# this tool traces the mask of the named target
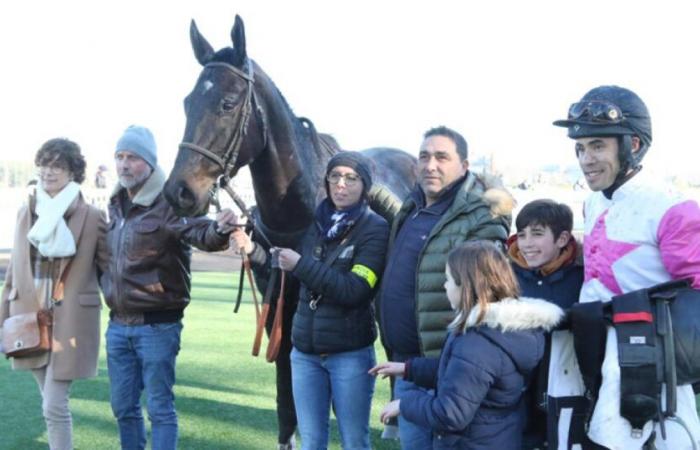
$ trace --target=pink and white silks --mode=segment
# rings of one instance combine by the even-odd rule
[[[695,201],[685,199],[678,193],[663,189],[656,183],[639,174],[615,191],[610,200],[599,192],[591,194],[584,206],[585,225],[584,246],[585,278],[579,302],[608,301],[616,295],[653,286],[667,281],[688,278],[692,280],[694,288],[700,289],[700,208]],[[648,422],[645,426],[641,437],[633,437],[630,424],[620,416],[620,376],[616,332],[611,326],[608,330],[605,358],[602,369],[603,381],[587,435],[595,442],[614,450],[632,450],[641,448],[655,427],[657,449],[680,450],[693,448],[687,432],[675,422],[666,421],[667,440],[662,440],[658,423]],[[583,386],[572,346],[572,340],[560,342],[557,349],[553,341],[552,354],[557,353],[559,368],[553,375],[550,371],[550,394],[553,389],[561,395],[582,395]],[[677,414],[686,424],[700,447],[700,422],[696,411],[695,398],[691,385],[677,387],[678,404]]]

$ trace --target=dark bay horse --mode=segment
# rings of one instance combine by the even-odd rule
[[[323,178],[327,160],[340,149],[336,141],[328,135],[318,134],[309,120],[296,117],[282,95],[271,80],[247,54],[243,21],[237,16],[231,34],[233,46],[215,52],[192,21],[190,29],[191,43],[198,62],[204,67],[194,88],[185,100],[186,128],[175,163],[164,189],[164,195],[178,214],[186,216],[196,215],[207,210],[211,191],[220,176],[233,177],[242,166],[249,165],[257,204],[256,227],[264,231],[273,246],[294,248],[304,232],[312,223],[316,205],[325,195]],[[370,194],[372,208],[390,216],[414,186],[416,178],[416,159],[401,150],[376,148],[365,151],[375,164],[375,186]],[[289,360],[291,321],[296,305],[298,285],[291,279],[284,289],[288,307],[284,308],[282,345],[276,362],[277,376],[277,411],[279,423],[279,443],[286,443],[294,432],[296,421],[291,390],[291,373]],[[269,273],[259,267],[255,272],[258,286],[264,293]],[[268,323],[268,333],[274,311],[272,303]]]

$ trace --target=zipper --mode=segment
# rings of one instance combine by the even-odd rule
[[[117,242],[116,250],[117,248],[117,269],[113,275],[113,284],[115,291],[115,306],[117,309],[121,309],[121,285],[118,281],[118,276],[123,273],[124,260],[124,255],[125,253],[122,248],[123,229],[125,224],[125,218],[123,217],[119,219],[118,227]]]
[[[451,206],[438,221],[426,238],[423,246],[419,253],[418,260],[418,264],[416,268],[415,280],[414,303],[414,315],[418,328],[420,323],[418,310],[419,304],[419,277],[420,275],[419,268],[430,241],[440,233],[445,226],[461,213],[447,215],[451,208]],[[417,334],[419,346],[419,351],[421,352],[421,356],[425,356],[426,353],[421,336],[421,331],[419,327],[417,330]]]

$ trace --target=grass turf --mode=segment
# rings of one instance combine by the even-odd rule
[[[186,312],[180,352],[177,363],[176,406],[179,417],[180,436],[179,449],[271,449],[276,447],[277,433],[275,406],[275,369],[262,356],[255,358],[250,354],[254,332],[254,311],[249,294],[245,297],[238,315],[232,313],[237,274],[195,272],[193,276],[192,302]],[[12,371],[9,362],[3,359],[0,363],[0,422],[3,436],[0,440],[0,449],[27,450],[47,448],[47,437],[41,411],[41,399],[31,373]],[[103,341],[96,378],[76,381],[72,385],[70,405],[73,415],[75,448],[83,450],[119,449],[117,426],[110,409],[107,371]],[[371,419],[372,447],[378,449],[399,449],[398,443],[380,440],[381,428],[379,413],[389,396],[389,380],[377,379]],[[331,448],[340,448],[336,422],[331,420]],[[103,333],[106,328],[107,312],[105,307],[102,315]],[[377,345],[377,360],[384,360],[383,350]]]

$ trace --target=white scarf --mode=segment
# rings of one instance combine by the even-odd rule
[[[66,257],[74,255],[76,251],[76,242],[64,219],[64,215],[69,207],[77,197],[80,192],[80,186],[71,180],[55,197],[50,197],[39,184],[36,189],[36,212],[38,219],[27,234],[27,238],[32,245],[37,248],[41,255],[48,257]]]

